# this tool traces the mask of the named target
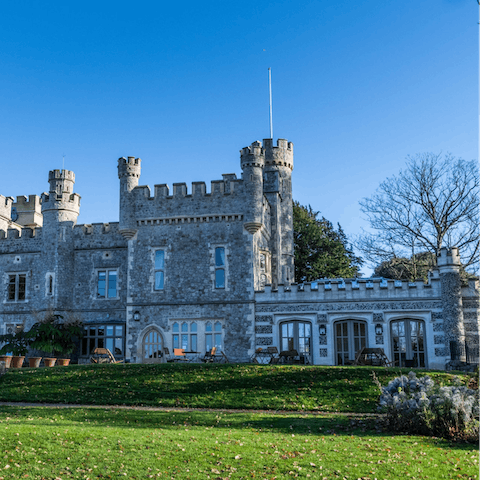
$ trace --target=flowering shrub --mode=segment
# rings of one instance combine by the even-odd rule
[[[479,429],[479,392],[460,385],[441,387],[435,384],[429,376],[417,378],[415,372],[409,372],[408,377],[403,375],[392,380],[385,388],[374,378],[381,391],[378,407],[379,411],[386,413],[386,425],[389,430],[438,436],[460,440],[477,441]]]

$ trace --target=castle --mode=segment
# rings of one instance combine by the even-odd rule
[[[54,170],[49,173],[49,192],[39,196],[0,197],[0,271],[1,275],[0,334],[22,326],[28,329],[42,312],[51,311],[65,315],[72,313],[83,321],[85,328],[78,361],[87,362],[94,347],[108,347],[118,358],[137,363],[165,362],[164,347],[203,353],[215,346],[232,361],[249,362],[257,347],[276,346],[278,351],[295,349],[309,363],[319,365],[341,365],[350,363],[361,346],[383,348],[388,358],[402,365],[444,369],[454,356],[466,356],[463,347],[454,355],[452,345],[479,347],[479,281],[462,285],[459,273],[460,264],[457,249],[443,249],[428,284],[378,279],[321,280],[303,285],[294,284],[292,196],[293,143],[268,139],[241,150],[242,177],[225,173],[220,180],[212,181],[209,193],[204,182],[193,182],[190,193],[184,183],[154,185],[153,197],[149,186],[139,186],[141,159],[132,157],[118,159],[120,202],[119,222],[77,226],[81,197],[74,192],[75,174],[69,170]]]

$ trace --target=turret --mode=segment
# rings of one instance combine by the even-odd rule
[[[457,348],[463,350],[463,346],[465,342],[465,331],[463,315],[463,308],[460,269],[461,263],[457,248],[453,247],[449,249],[442,247],[437,257],[437,264],[439,271],[441,286],[441,292],[442,314],[443,318],[446,344],[449,345],[452,354],[452,349]],[[465,361],[464,355],[460,355],[459,360]]]
[[[80,195],[73,193],[73,188],[75,181],[75,176],[74,172],[67,170],[54,170],[49,172],[49,180],[50,188],[49,193],[43,193],[41,210],[43,217],[43,226],[47,228],[54,226],[60,222],[70,222],[74,225],[76,224],[80,208]]]
[[[135,205],[132,198],[132,191],[138,185],[141,171],[141,159],[133,157],[122,157],[118,159],[118,176],[120,180],[120,198],[119,231],[126,239],[133,238],[136,232],[135,209]]]
[[[262,225],[263,197],[263,170],[265,163],[265,153],[262,147],[262,143],[256,140],[251,146],[243,148],[240,152],[241,154],[241,166],[243,173],[243,177],[248,205],[245,216],[245,220],[244,227],[249,233],[253,234],[259,230]]]
[[[288,284],[294,281],[293,222],[293,207],[291,174],[293,169],[293,144],[284,139],[278,139],[275,147],[272,139],[264,139],[265,158],[264,181],[264,192],[272,208],[272,217],[274,228],[273,236],[274,248],[273,276],[277,279],[278,283]]]
[[[0,194],[0,230],[6,233],[10,225],[12,220],[11,216],[13,201],[14,199],[11,197],[5,197]]]

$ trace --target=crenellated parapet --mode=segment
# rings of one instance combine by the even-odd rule
[[[241,166],[243,170],[247,167],[254,167],[263,168],[265,164],[265,152],[260,141],[254,141],[251,145],[240,150],[241,158]]]
[[[0,231],[5,232],[9,227],[12,221],[11,215],[13,203],[14,201],[13,197],[7,197],[0,195]]]
[[[284,139],[278,139],[276,147],[273,144],[273,139],[264,139],[264,150],[265,166],[281,166],[289,168],[291,170],[293,170],[293,143],[288,141]]]
[[[410,282],[377,278],[379,279],[342,279],[320,280],[303,284],[279,285],[275,288],[271,285],[266,285],[264,290],[256,292],[260,301],[276,301],[287,298],[293,301],[313,301],[332,300],[339,301],[346,300],[350,301],[354,300],[359,301],[363,299],[397,299],[440,298],[441,289],[439,279],[435,279],[425,284],[421,278],[415,282]]]
[[[13,210],[15,213],[16,219],[16,223],[25,227],[37,228],[43,226],[42,204],[41,197],[37,195],[31,195],[27,196],[17,196],[17,200],[13,205]]]

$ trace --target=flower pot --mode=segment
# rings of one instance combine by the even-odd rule
[[[53,367],[55,364],[57,359],[55,358],[44,358],[44,363],[45,367]]]
[[[10,368],[11,363],[12,359],[12,357],[11,355],[7,355],[5,356],[0,356],[0,361],[4,361],[5,363],[5,368]]]
[[[11,362],[11,367],[14,368],[21,368],[23,364],[25,357],[26,356],[13,356]]]
[[[38,368],[40,364],[42,357],[29,357],[29,366],[33,368]]]
[[[70,362],[70,359],[58,359],[57,361],[57,365],[62,366],[68,366]]]

